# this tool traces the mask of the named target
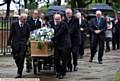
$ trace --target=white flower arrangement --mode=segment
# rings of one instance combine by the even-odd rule
[[[37,46],[39,49],[40,47],[40,49],[45,47],[45,42],[50,42],[52,37],[54,36],[54,29],[52,28],[43,27],[43,28],[38,29],[31,32],[30,35],[30,40],[37,41],[39,42]]]
[[[52,28],[43,27],[43,28],[38,29],[31,32],[30,34],[30,38],[31,40],[42,41],[42,42],[46,41],[50,41],[51,39],[54,35],[54,29]]]

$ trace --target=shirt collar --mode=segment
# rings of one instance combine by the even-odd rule
[[[19,25],[23,24],[22,23],[19,19]]]

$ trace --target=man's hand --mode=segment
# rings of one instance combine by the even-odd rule
[[[84,31],[84,28],[80,28],[81,31]]]
[[[102,31],[100,30],[95,30],[95,33],[98,34]]]

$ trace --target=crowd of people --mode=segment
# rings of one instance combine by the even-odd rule
[[[53,19],[49,21],[49,20],[45,18],[45,14],[41,13],[41,15],[40,16],[38,10],[34,10],[31,17],[29,14],[29,10],[27,9],[24,10],[24,13],[21,14],[18,21],[12,23],[11,27],[10,36],[8,42],[8,46],[9,44],[12,48],[12,52],[15,62],[17,66],[18,70],[17,74],[18,74],[16,78],[20,78],[22,77],[22,73],[24,66],[24,61],[26,56],[26,60],[27,72],[30,72],[32,69],[32,60],[30,50],[30,43],[29,38],[30,32],[39,28],[44,27],[50,27],[54,29],[54,36],[51,40],[51,44],[53,44],[54,48],[54,61],[56,73],[56,77],[60,79],[63,79],[66,74],[67,71],[71,72],[73,71],[77,71],[78,69],[77,64],[78,66],[78,58],[81,58],[81,60],[84,56],[84,51],[85,47],[84,43],[85,43],[86,32],[89,32],[90,36],[90,43],[91,55],[89,61],[89,62],[93,62],[93,59],[97,51],[98,51],[98,64],[102,64],[103,62],[104,48],[106,52],[110,52],[111,48],[110,44],[112,40],[112,49],[114,50],[119,49],[120,47],[120,21],[118,16],[116,14],[113,20],[108,15],[104,16],[103,16],[101,11],[100,10],[96,11],[96,17],[91,19],[92,20],[88,21],[87,20],[84,15],[80,12],[78,11],[74,16],[72,9],[68,8],[67,8],[65,12],[65,15],[62,15],[58,13],[53,14]]]

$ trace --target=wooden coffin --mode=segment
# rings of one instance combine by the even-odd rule
[[[51,48],[49,47],[47,41],[45,44],[44,48],[38,48],[37,46],[39,42],[37,41],[31,41],[31,56],[34,57],[46,57],[50,56],[54,54],[54,52],[53,48]]]

